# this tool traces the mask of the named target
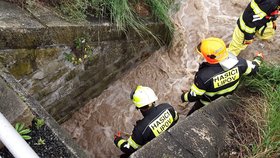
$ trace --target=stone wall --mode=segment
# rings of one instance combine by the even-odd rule
[[[93,23],[89,22],[77,23],[72,23],[63,19],[44,7],[37,4],[36,7],[29,8],[28,12],[4,1],[0,1],[0,19],[0,61],[9,71],[27,90],[33,97],[41,103],[44,107],[57,121],[62,122],[71,116],[71,114],[85,104],[88,100],[97,96],[122,74],[128,69],[146,58],[159,47],[159,43],[155,39],[148,35],[139,36],[136,32],[129,30],[126,34],[119,32],[116,28],[108,23]],[[75,65],[67,61],[65,54],[71,53],[74,40],[81,37],[86,38],[88,43],[93,50],[93,56],[92,60],[81,64]],[[161,38],[165,31],[161,24],[153,23],[147,23],[147,27],[151,28],[152,32]]]

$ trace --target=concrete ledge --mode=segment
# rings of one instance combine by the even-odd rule
[[[118,31],[116,27],[108,22],[96,23],[86,21],[78,23],[72,23],[64,19],[56,14],[52,11],[44,7],[39,4],[35,4],[35,6],[29,7],[28,11],[21,8],[13,4],[0,0],[0,49],[11,49],[32,48],[36,48],[41,46],[52,45],[73,45],[73,41],[78,37],[89,37],[92,42],[108,41],[117,40],[121,41],[129,37],[129,40],[134,39],[138,39],[140,38],[135,31],[128,31],[127,34],[122,32]],[[161,24],[151,22],[146,24],[156,36],[160,37],[165,30],[162,23]],[[163,36],[162,39],[166,39]]]
[[[27,125],[31,125],[31,122],[34,117],[28,106],[20,99],[20,96],[18,96],[6,85],[5,81],[1,78],[0,79],[0,111],[7,119],[7,120],[13,124],[19,121],[22,123],[24,123]]]
[[[135,152],[131,157],[134,158],[143,158],[148,157],[152,158],[165,157],[173,157],[192,158],[196,157],[199,158],[203,157],[206,158],[219,157],[219,151],[223,148],[225,144],[225,140],[230,131],[227,125],[229,118],[229,114],[237,109],[238,102],[234,101],[235,99],[231,96],[228,98],[222,97],[213,102],[209,105],[195,112],[187,118],[181,117],[179,122],[173,127],[141,148],[141,149]]]
[[[45,123],[65,146],[70,152],[72,154],[69,158],[84,158],[88,157],[84,151],[73,141],[66,131],[63,130],[59,125],[45,110],[35,99],[28,94],[22,86],[17,82],[13,76],[8,73],[6,73],[2,68],[2,71],[0,71],[0,83],[6,83],[7,87],[8,87],[13,91],[16,96],[20,96],[20,98],[19,102],[21,102],[25,104],[32,112],[40,118],[44,119]],[[9,111],[10,114],[11,110],[7,108],[3,111]],[[2,107],[2,103],[1,105],[0,107]]]
[[[31,125],[31,121],[33,120],[34,116],[27,105],[26,106],[22,100],[21,100],[19,96],[15,95],[17,94],[11,90],[7,85],[4,80],[0,77],[0,111],[6,118],[10,123],[14,125],[14,124],[18,122],[23,123],[28,126],[29,125]],[[2,143],[0,141],[0,148],[4,147]]]

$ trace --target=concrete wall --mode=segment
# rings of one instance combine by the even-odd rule
[[[21,96],[19,96],[6,84],[5,80],[3,80],[0,76],[0,111],[12,125],[14,125],[18,122],[24,123],[24,124],[28,126],[31,125],[31,122],[34,117],[30,109],[24,102],[25,101],[21,99]],[[0,140],[0,148],[4,147],[3,146],[3,145]]]
[[[36,100],[26,92],[24,88],[16,81],[14,77],[5,71],[5,69],[0,69],[0,88],[1,92],[0,99],[0,110],[8,120],[12,123],[16,121],[25,123],[30,124],[33,117],[35,116],[44,119],[46,125],[50,128],[53,133],[57,138],[66,148],[70,154],[70,158],[84,158],[88,157],[86,154],[72,139],[60,126]],[[2,147],[0,141],[0,148]],[[3,96],[7,98],[3,99]]]
[[[113,26],[106,22],[100,24],[88,22],[76,23],[72,23],[61,18],[43,6],[38,5],[28,8],[30,13],[16,6],[0,0],[0,15],[5,15],[0,17],[0,61],[9,71],[27,90],[34,98],[40,102],[43,106],[57,121],[62,122],[71,116],[71,114],[85,104],[88,100],[97,96],[112,82],[115,80],[128,69],[149,56],[159,47],[158,43],[151,36],[145,35],[142,37],[138,36],[136,32],[129,30],[126,35],[120,32]],[[85,37],[90,46],[93,48],[93,59],[84,63],[79,65],[75,65],[65,60],[65,53],[71,53],[74,40],[80,37]],[[157,35],[160,39],[165,31],[161,24],[150,23],[146,25]]]
[[[232,131],[227,127],[230,120],[229,114],[235,111],[238,106],[238,102],[235,102],[236,98],[226,98],[222,97],[213,102],[209,105],[198,110],[188,117],[184,118],[181,117],[179,122],[176,125],[153,140],[134,153],[131,157],[134,158],[147,158],[145,157],[154,158],[197,158],[214,158],[219,157],[219,153],[225,145],[225,141],[227,137]]]
[[[24,102],[25,101],[21,100],[21,96],[18,96],[13,90],[8,87],[5,81],[1,78],[0,79],[0,112],[12,123],[21,122],[28,126],[31,125],[31,122],[34,117],[32,113],[28,107]]]

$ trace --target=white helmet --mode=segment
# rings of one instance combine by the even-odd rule
[[[137,86],[137,87],[133,93],[132,91],[131,98],[136,107],[139,108],[143,107],[152,103],[156,101],[157,99],[158,101],[158,97],[157,97],[152,89],[148,87],[140,86],[141,85]]]

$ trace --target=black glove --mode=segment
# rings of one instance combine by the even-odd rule
[[[187,93],[182,93],[181,98],[181,100],[183,103],[186,102],[184,98],[184,95]]]
[[[122,139],[124,138],[120,137],[117,137],[114,139],[114,143],[118,148],[118,142]]]
[[[122,139],[124,138],[120,137],[115,137],[114,139],[114,143],[118,148],[118,142]]]
[[[278,17],[278,15],[274,15],[269,17],[271,18],[268,20],[275,21]]]

